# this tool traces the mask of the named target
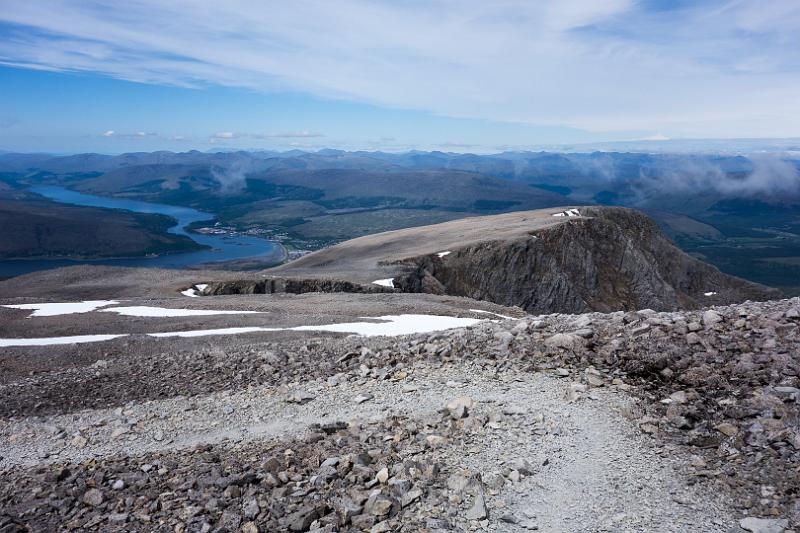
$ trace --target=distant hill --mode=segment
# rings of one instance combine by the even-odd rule
[[[21,190],[30,185],[53,184],[88,193],[194,207],[213,213],[221,224],[239,231],[254,231],[300,249],[315,249],[374,232],[437,223],[464,217],[571,204],[617,205],[651,212],[667,233],[686,251],[721,268],[726,272],[781,288],[791,294],[800,294],[800,175],[800,159],[778,154],[735,155],[593,151],[588,153],[508,152],[488,155],[414,151],[394,153],[326,149],[315,152],[293,150],[288,152],[258,151],[128,153],[115,156],[96,154],[67,155],[0,153],[0,188]]]
[[[181,251],[189,251],[204,248],[185,236],[171,234],[166,231],[175,223],[171,218],[161,215],[132,213],[127,211],[71,206],[39,199],[32,196],[27,198],[0,196],[0,259],[22,258],[27,259],[130,257]]]

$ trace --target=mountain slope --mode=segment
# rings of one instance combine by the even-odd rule
[[[436,225],[384,233],[352,240],[307,256],[268,272],[290,277],[333,277],[363,284],[392,277],[395,288],[408,292],[427,292],[462,296],[516,306],[535,313],[603,311],[642,309],[671,310],[742,301],[748,299],[761,300],[779,297],[778,291],[723,274],[715,268],[686,255],[661,233],[656,223],[640,212],[623,208],[581,207],[579,217],[555,216],[564,209],[548,209],[458,220]]]

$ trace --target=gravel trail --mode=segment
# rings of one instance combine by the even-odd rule
[[[419,363],[391,381],[343,375],[292,387],[254,387],[241,391],[139,403],[116,409],[104,409],[0,423],[0,471],[46,463],[79,463],[90,459],[188,449],[202,444],[302,437],[311,424],[344,421],[352,424],[376,421],[398,413],[419,420],[435,418],[448,400],[465,395],[476,401],[464,423],[464,438],[442,445],[438,455],[451,471],[463,471],[465,476],[480,474],[487,489],[486,499],[489,518],[473,525],[498,531],[521,531],[535,529],[552,532],[614,531],[727,531],[735,521],[723,498],[702,483],[691,485],[687,482],[684,457],[643,434],[625,415],[638,409],[634,399],[612,386],[584,391],[568,377],[559,378],[545,373],[490,372],[469,363],[441,366]]]

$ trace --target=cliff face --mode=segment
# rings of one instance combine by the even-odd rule
[[[396,292],[389,288],[373,285],[354,283],[349,281],[328,279],[313,279],[270,278],[261,280],[253,280],[243,279],[209,283],[206,288],[199,292],[199,295],[206,296],[248,294],[274,294],[279,293],[302,294],[315,292],[326,293],[387,293]]]
[[[402,262],[409,271],[395,279],[395,285],[404,291],[458,295],[522,308],[531,313],[610,311],[640,309],[671,310],[781,297],[778,291],[723,274],[715,268],[685,254],[663,235],[655,222],[640,212],[624,208],[586,207],[580,209],[581,216],[510,239],[480,242],[454,250],[445,256],[429,255],[412,258]]]

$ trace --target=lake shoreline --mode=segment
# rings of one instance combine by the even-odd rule
[[[243,265],[249,262],[258,264],[257,270],[281,264],[289,257],[286,248],[280,243],[257,236],[232,234],[214,235],[195,232],[191,226],[200,222],[213,222],[216,218],[213,214],[186,207],[152,203],[141,201],[89,195],[61,187],[49,186],[30,187],[29,191],[55,203],[103,209],[127,211],[132,213],[158,215],[169,218],[176,223],[165,230],[168,234],[184,236],[193,243],[192,249],[167,250],[140,254],[111,255],[107,256],[72,254],[65,255],[10,257],[0,259],[0,277],[12,277],[37,271],[83,264],[148,268],[189,269],[200,268],[221,269],[227,264]]]

